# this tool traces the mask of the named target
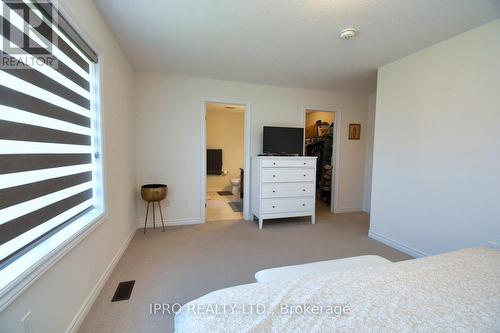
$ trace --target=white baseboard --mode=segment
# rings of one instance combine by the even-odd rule
[[[79,310],[66,330],[66,333],[76,333],[80,327],[82,323],[101,291],[110,276],[112,272],[124,253],[130,243],[136,232],[135,228],[122,244],[110,263],[106,269],[97,282],[92,291],[87,298]]]
[[[183,218],[181,219],[173,219],[164,221],[165,227],[172,226],[191,225],[195,224],[199,224],[201,223],[200,218]],[[151,215],[148,219],[146,227],[148,228],[152,228],[153,226],[152,218]],[[158,217],[157,215],[155,224],[157,228],[162,226],[159,216]],[[144,220],[138,222],[138,228],[143,228],[144,226]]]
[[[385,244],[400,251],[409,255],[415,258],[417,258],[429,256],[430,255],[426,253],[415,249],[389,238],[382,235],[374,231],[370,230],[369,229],[368,235],[369,237]]]

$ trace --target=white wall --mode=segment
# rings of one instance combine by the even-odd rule
[[[378,81],[371,217],[371,234],[394,242],[417,254],[434,254],[460,248],[475,246],[487,246],[488,241],[500,242],[500,129],[500,20],[496,20],[387,65],[379,69]]]
[[[370,213],[371,202],[372,180],[373,158],[374,134],[375,121],[376,99],[376,94],[370,94],[368,101],[368,111],[366,124],[365,129],[366,142],[365,159],[364,184],[363,207],[363,211]]]
[[[226,109],[222,106],[216,104],[208,103],[206,110],[206,127],[207,149],[223,149],[223,170],[227,171],[227,174],[219,175],[207,175],[207,191],[216,191],[231,190],[230,180],[234,178],[240,178],[240,168],[244,168],[244,110],[239,109],[233,110]]]
[[[340,210],[362,210],[365,148],[364,134],[361,141],[347,140],[347,127],[349,122],[365,124],[366,118],[368,96],[335,92],[306,90],[185,77],[148,73],[139,73],[137,80],[137,175],[137,185],[150,182],[163,182],[169,185],[168,201],[170,206],[165,209],[167,219],[169,223],[200,223],[200,136],[202,97],[237,99],[251,104],[251,152],[254,156],[262,151],[262,126],[267,125],[304,127],[304,105],[330,109],[342,108],[342,119],[340,148],[341,152],[340,181]],[[138,222],[144,217],[144,204],[138,200]],[[179,123],[190,123],[192,130],[187,132]]]
[[[134,73],[104,22],[93,1],[71,0],[59,0],[70,15],[70,19],[96,47],[101,52],[103,67],[103,103],[102,110],[104,114],[105,138],[104,154],[106,173],[107,207],[108,219],[69,252],[8,307],[0,315],[0,331],[12,333],[24,332],[19,321],[31,309],[31,332],[64,332],[69,326],[95,288],[96,284],[123,244],[136,229],[135,217],[135,133],[133,111],[132,105]]]

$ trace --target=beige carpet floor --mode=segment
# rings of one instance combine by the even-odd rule
[[[217,289],[254,282],[254,273],[265,268],[370,254],[380,255],[392,261],[406,260],[410,257],[367,237],[370,215],[363,213],[331,214],[318,202],[317,224],[312,225],[302,218],[268,222],[260,232],[253,221],[225,221],[211,222],[200,225],[170,227],[165,231],[148,229],[146,235],[138,231],[80,328],[80,332],[104,333],[109,332],[173,332],[173,315],[150,315],[150,303],[185,303]],[[118,283],[127,280],[136,280],[130,300],[111,303],[111,299]]]

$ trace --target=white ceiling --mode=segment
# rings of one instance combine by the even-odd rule
[[[492,20],[500,16],[500,0],[141,0],[95,0],[133,65],[136,69],[182,75],[302,88],[374,90],[376,79],[376,68],[404,56]],[[359,29],[359,35],[353,40],[347,41],[339,40],[338,33],[342,28],[353,26]]]

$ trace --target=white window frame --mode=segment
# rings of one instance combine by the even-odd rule
[[[107,220],[107,202],[105,193],[106,185],[104,165],[104,119],[102,111],[103,88],[102,79],[104,57],[100,53],[94,46],[91,39],[85,34],[71,14],[61,6],[58,1],[58,9],[62,14],[81,35],[85,40],[99,55],[98,64],[91,64],[91,99],[92,149],[93,180],[95,184],[93,191],[94,207],[42,242],[19,257],[0,271],[0,313],[7,307],[39,278],[92,232]]]

